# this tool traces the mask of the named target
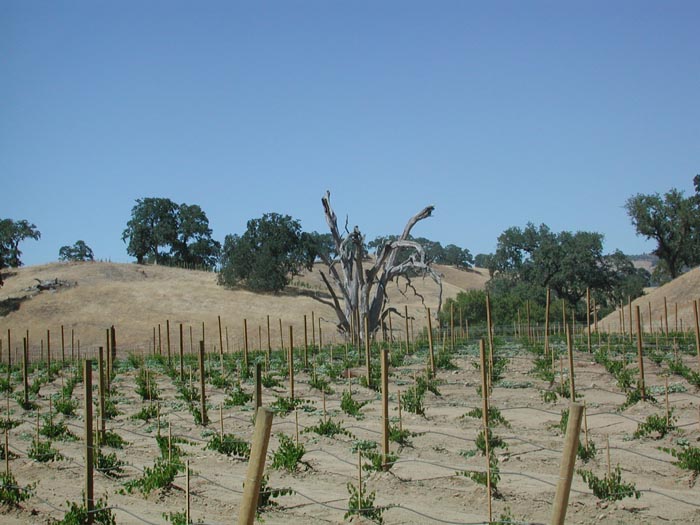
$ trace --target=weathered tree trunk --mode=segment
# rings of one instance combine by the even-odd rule
[[[430,277],[439,287],[439,303],[436,312],[440,309],[442,297],[442,283],[440,277],[425,260],[424,248],[418,243],[409,239],[410,233],[415,224],[431,215],[434,207],[429,205],[409,220],[399,238],[392,242],[387,242],[379,249],[373,262],[364,260],[364,238],[357,226],[351,232],[346,229],[347,235],[343,236],[338,229],[337,218],[330,204],[330,191],[322,199],[327,223],[338,254],[335,258],[321,257],[328,268],[328,276],[321,270],[321,276],[331,296],[338,319],[338,330],[349,335],[351,328],[351,320],[355,319],[359,321],[359,326],[363,326],[367,319],[370,334],[381,328],[384,319],[391,310],[400,315],[398,311],[388,308],[387,286],[392,282],[398,282],[401,277],[406,280],[406,290],[410,289],[423,300],[413,286],[411,280],[412,274]],[[397,261],[398,252],[402,249],[410,254],[404,259]],[[363,263],[372,264],[366,270]],[[361,338],[364,331],[360,330]]]

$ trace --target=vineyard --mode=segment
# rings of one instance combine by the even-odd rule
[[[221,351],[227,346],[201,342],[201,355],[177,333],[136,352],[107,339],[105,351],[84,346],[80,354],[35,346],[27,361],[3,355],[0,386],[7,399],[4,419],[9,455],[3,447],[2,510],[4,523],[82,523],[87,514],[84,496],[88,444],[94,464],[95,523],[186,523],[188,511],[193,523],[231,523],[239,513],[250,450],[257,402],[275,412],[259,501],[258,516],[268,523],[296,522],[333,523],[356,519],[389,523],[549,523],[564,445],[564,437],[572,394],[585,408],[567,514],[567,523],[644,523],[655,522],[694,523],[700,519],[700,500],[695,482],[700,466],[700,383],[695,336],[688,332],[644,334],[640,364],[637,340],[623,333],[593,334],[590,352],[586,333],[580,328],[571,339],[571,351],[559,326],[550,328],[546,343],[541,328],[497,330],[491,341],[487,333],[444,326],[414,334],[394,330],[368,347],[361,344],[313,341],[295,334],[285,325],[270,348]],[[380,357],[387,349],[388,453],[383,450],[382,370]],[[488,427],[484,426],[480,342],[484,341],[488,403]],[[85,422],[85,359],[91,359],[91,419]]]

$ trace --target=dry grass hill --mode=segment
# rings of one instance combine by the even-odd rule
[[[660,287],[652,289],[645,295],[633,301],[632,306],[633,323],[636,323],[634,315],[636,307],[640,306],[640,312],[645,332],[649,330],[649,310],[651,306],[652,326],[654,331],[664,328],[667,321],[669,331],[694,329],[694,318],[693,301],[700,299],[700,266],[686,273],[674,280]],[[620,315],[618,309],[600,322],[599,330],[620,331]],[[629,331],[629,307],[624,305],[625,327]]]
[[[270,319],[273,345],[280,346],[279,319],[283,322],[286,339],[289,324],[294,325],[295,339],[303,340],[304,315],[320,318],[324,339],[335,336],[335,317],[331,308],[318,300],[323,296],[323,285],[317,270],[297,278],[289,291],[279,294],[257,294],[242,290],[228,290],[216,285],[216,274],[159,266],[93,262],[89,263],[58,263],[20,268],[6,275],[4,287],[0,288],[0,302],[7,306],[17,303],[20,308],[0,318],[0,338],[6,340],[7,329],[11,329],[13,348],[21,343],[21,336],[29,330],[32,353],[38,353],[49,329],[52,350],[60,349],[60,331],[63,324],[66,348],[70,345],[71,329],[83,347],[94,348],[105,343],[105,330],[113,324],[117,331],[117,347],[144,350],[152,345],[154,327],[161,325],[163,346],[166,340],[166,319],[170,322],[173,347],[179,339],[179,324],[183,323],[187,348],[189,344],[189,326],[193,327],[195,343],[200,337],[204,322],[207,348],[219,345],[218,315],[229,336],[228,347],[232,350],[241,347],[243,339],[243,320],[247,318],[250,347],[257,348],[261,343],[267,345],[267,315]],[[483,288],[489,274],[483,270],[464,271],[438,265],[437,270],[444,275],[443,298],[455,296],[460,290]],[[409,295],[405,298],[397,288],[390,292],[391,301],[401,310],[408,304],[410,313],[418,319],[425,319],[425,311],[419,299]],[[437,304],[437,288],[432,281],[418,279],[414,284],[425,297],[427,306],[435,308]],[[70,285],[38,292],[34,289],[39,281],[53,281],[57,279]]]

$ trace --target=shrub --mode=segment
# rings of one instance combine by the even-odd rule
[[[667,423],[665,416],[660,416],[656,414],[650,414],[643,423],[639,423],[637,429],[633,434],[634,439],[650,435],[652,433],[657,433],[655,439],[660,439],[670,432],[677,428],[674,423],[675,419],[671,414]]]
[[[590,471],[580,469],[577,471],[588,485],[598,499],[606,501],[617,501],[625,498],[634,496],[636,499],[640,499],[641,494],[632,483],[623,483],[621,476],[621,470],[618,464],[614,471],[609,474],[606,474],[603,478],[599,478]]]
[[[88,511],[83,498],[80,503],[72,502],[67,502],[69,509],[64,516],[62,520],[58,523],[62,525],[82,525],[88,522]],[[116,521],[106,499],[98,499],[95,503],[95,510],[93,513],[93,523],[100,525],[116,525]]]
[[[242,440],[231,434],[224,434],[223,437],[217,433],[209,441],[205,448],[210,450],[214,450],[225,455],[246,458],[250,457],[250,444]]]
[[[382,515],[386,508],[380,507],[375,507],[374,503],[376,495],[374,491],[367,494],[362,494],[352,483],[348,483],[347,488],[350,495],[348,506],[348,510],[344,516],[344,520],[355,515],[363,517],[379,524],[383,523]]]
[[[359,402],[354,399],[350,391],[344,391],[341,400],[341,410],[347,414],[356,418],[359,419],[363,417],[363,414],[359,411],[370,401]]]
[[[31,492],[35,486],[35,484],[24,487],[20,487],[11,472],[0,473],[0,502],[4,505],[15,507],[21,502],[26,500],[31,496]]]
[[[292,438],[284,434],[279,434],[279,448],[274,452],[272,462],[272,468],[279,469],[283,469],[292,472],[296,471],[301,460],[306,451],[304,445],[300,443],[296,444]]]

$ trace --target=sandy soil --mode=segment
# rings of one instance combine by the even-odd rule
[[[659,441],[650,437],[631,439],[632,433],[648,414],[663,414],[663,394],[657,394],[659,404],[639,403],[621,412],[617,411],[625,398],[612,377],[586,353],[576,352],[576,385],[587,404],[588,439],[596,444],[598,455],[585,466],[578,460],[577,468],[587,468],[602,477],[606,470],[605,444],[609,437],[612,466],[620,465],[624,482],[633,482],[642,493],[640,499],[628,498],[612,503],[600,503],[577,474],[574,479],[566,523],[697,523],[700,518],[700,492],[691,475],[675,466],[670,455],[658,449],[675,445],[679,438],[697,446],[700,436],[698,425],[698,392],[681,378],[672,375],[670,401],[679,429]],[[376,492],[376,505],[394,506],[384,512],[385,523],[480,523],[487,519],[486,489],[456,472],[467,469],[484,470],[484,456],[471,454],[481,421],[463,415],[481,403],[476,388],[480,380],[476,366],[477,345],[472,341],[459,344],[453,362],[458,369],[438,371],[440,397],[428,391],[425,398],[425,417],[403,411],[402,427],[417,434],[408,448],[390,444],[398,459],[389,472],[365,472],[362,478],[367,490]],[[499,498],[493,501],[495,518],[508,511],[514,520],[538,523],[549,523],[564,439],[556,426],[567,400],[545,403],[540,392],[549,385],[531,375],[532,356],[515,343],[500,342],[496,354],[508,357],[504,378],[494,389],[490,406],[498,408],[511,427],[496,426],[494,431],[509,447],[498,451],[500,473]],[[368,401],[359,419],[340,411],[340,398],[349,381],[341,379],[332,384],[334,393],[324,396],[328,415],[354,436],[338,435],[332,438],[305,431],[323,418],[323,395],[310,387],[308,373],[296,373],[296,395],[309,402],[309,410],[298,410],[300,440],[305,446],[308,466],[293,474],[268,468],[271,488],[292,487],[297,494],[275,498],[279,506],[263,514],[266,523],[341,523],[348,504],[347,482],[358,483],[357,455],[352,449],[355,440],[381,441],[381,402],[379,394],[351,381],[354,399]],[[247,463],[203,448],[211,435],[219,430],[218,407],[227,394],[208,383],[211,424],[205,428],[196,425],[170,378],[157,372],[155,378],[161,393],[161,425],[164,435],[171,424],[172,435],[187,441],[180,445],[194,472],[191,483],[193,519],[215,524],[231,522],[237,514]],[[113,450],[127,465],[123,478],[96,477],[96,495],[107,495],[119,523],[163,523],[162,513],[185,509],[184,476],[177,477],[173,488],[156,491],[145,497],[139,494],[118,494],[124,483],[139,476],[157,458],[156,426],[129,418],[144,406],[134,390],[133,370],[116,374],[114,398],[121,413],[107,426],[130,443],[124,450]],[[34,414],[23,412],[12,399],[12,417],[24,421],[10,432],[11,448],[21,456],[10,464],[19,483],[37,482],[37,496],[23,503],[20,510],[3,509],[2,523],[46,523],[61,516],[67,500],[79,500],[83,481],[83,447],[81,442],[53,442],[68,459],[44,465],[29,460],[25,454],[35,430]],[[390,418],[398,425],[397,393],[412,386],[415,374],[425,367],[425,350],[409,355],[402,366],[392,369],[390,381]],[[225,431],[250,441],[252,433],[250,404],[222,410]],[[269,455],[278,449],[279,433],[295,436],[294,413],[275,417]],[[61,387],[61,377],[42,387],[37,400],[44,415],[48,410],[48,397]],[[663,384],[662,368],[648,362],[646,384],[657,392]],[[270,406],[278,396],[289,396],[285,381],[282,386],[264,389],[264,404]],[[81,408],[77,417],[68,418],[69,429],[82,435]],[[688,364],[694,363],[692,338],[683,343]],[[82,387],[77,385],[73,398],[82,402]],[[252,393],[253,385],[244,381],[243,389]],[[219,366],[216,354],[210,366]]]

